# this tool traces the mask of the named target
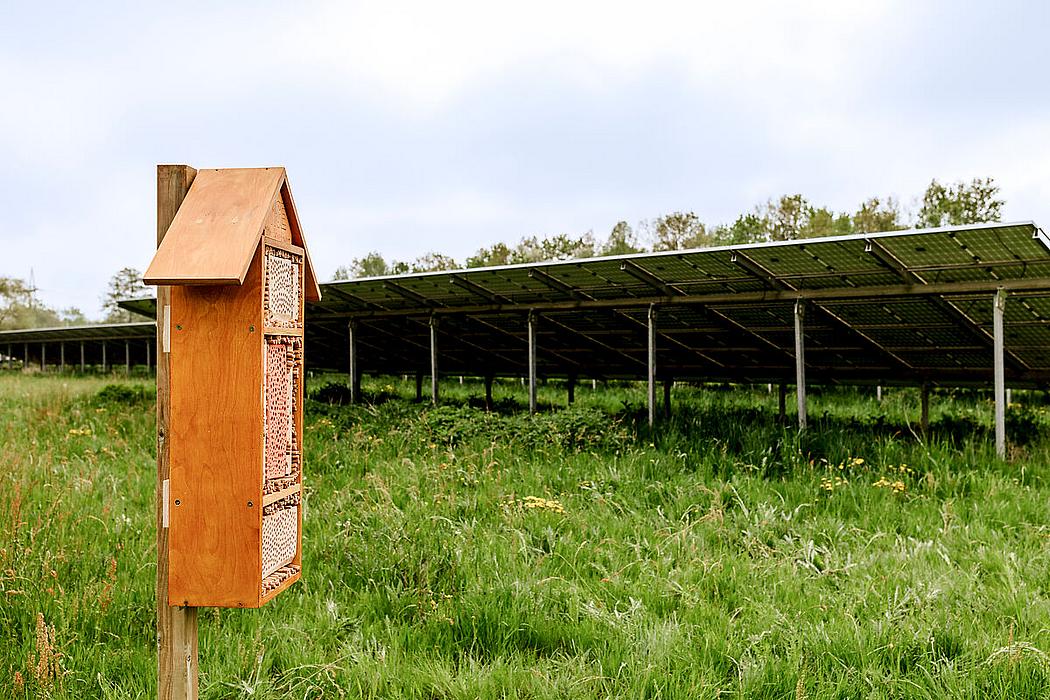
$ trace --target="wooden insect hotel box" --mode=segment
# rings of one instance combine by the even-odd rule
[[[183,606],[260,607],[294,582],[301,574],[304,301],[321,298],[284,168],[198,170],[144,277],[147,284],[170,286],[170,303],[158,309],[162,351],[169,353],[170,408],[167,433],[170,473],[162,506],[168,529],[168,604]]]

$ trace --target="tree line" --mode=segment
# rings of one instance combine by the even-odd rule
[[[737,217],[732,223],[709,226],[693,211],[676,211],[635,225],[620,220],[601,241],[591,231],[580,235],[561,234],[525,237],[513,246],[502,242],[481,248],[463,262],[434,251],[410,261],[386,261],[379,252],[372,252],[336,270],[334,280],[375,276],[570,259],[735,244],[791,240],[813,237],[999,221],[1004,202],[999,196],[999,187],[991,177],[946,185],[934,180],[927,188],[914,215],[909,215],[893,197],[873,197],[862,202],[854,212],[835,212],[826,207],[815,206],[799,193],[772,199]],[[152,290],[142,284],[140,271],[125,267],[112,276],[103,299],[103,317],[90,320],[79,308],[53,309],[42,303],[33,284],[14,277],[0,277],[0,329],[125,322],[136,320],[136,315],[119,307],[118,300],[152,295]]]
[[[894,197],[871,197],[862,202],[854,212],[835,212],[827,207],[814,205],[800,194],[785,195],[758,205],[729,224],[707,225],[694,211],[676,211],[632,226],[626,221],[617,222],[601,241],[591,231],[578,235],[563,234],[524,237],[515,246],[502,242],[481,248],[462,262],[440,252],[430,252],[411,261],[387,260],[376,250],[336,269],[333,280],[513,264],[586,258],[598,255],[614,255],[776,241],[785,241],[816,237],[1000,221],[1003,202],[994,178],[976,178],[946,185],[934,180],[927,187],[914,214],[907,213]]]

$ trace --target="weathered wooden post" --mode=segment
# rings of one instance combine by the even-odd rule
[[[301,485],[304,299],[319,299],[319,293],[283,168],[200,170],[181,165],[158,167],[158,251],[143,279],[158,287],[157,411],[158,415],[157,554],[159,698],[197,699],[197,606],[259,608],[298,579],[301,571]]]

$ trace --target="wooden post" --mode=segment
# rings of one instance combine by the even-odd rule
[[[198,700],[198,653],[197,608],[168,605],[168,532],[165,514],[165,504],[170,468],[170,449],[167,439],[170,410],[169,344],[170,340],[170,286],[157,286],[157,479],[156,502],[157,542],[157,572],[156,586],[158,665],[158,699],[163,700]],[[196,174],[196,170],[186,165],[160,165],[157,174],[157,246],[161,243]]]
[[[436,406],[439,401],[439,380],[438,357],[438,317],[432,314],[429,321],[430,337],[431,371],[431,396],[432,404]]]
[[[796,383],[798,414],[798,424],[800,431],[807,428],[805,365],[803,327],[804,305],[803,300],[797,300],[794,309],[795,341]]]
[[[494,378],[492,374],[486,374],[484,377],[485,405],[487,411],[493,411],[493,394],[492,396],[493,382]]]
[[[929,430],[929,385],[924,382],[921,387],[920,404],[920,427],[923,434],[927,434]]]
[[[994,351],[993,355],[994,371],[995,429],[995,443],[997,455],[1001,458],[1006,457],[1005,410],[1005,382],[1004,359],[1004,313],[1006,297],[1005,289],[1000,288],[994,296],[993,309],[993,329]]]
[[[350,386],[350,400],[351,404],[357,404],[360,400],[360,373],[358,363],[356,338],[357,322],[352,319],[348,324],[349,362]]]
[[[531,414],[537,412],[537,389],[536,344],[536,314],[530,311],[527,318],[528,340],[528,392],[529,410]]]
[[[650,305],[648,309],[647,341],[648,349],[647,382],[648,423],[650,428],[654,428],[656,413],[656,391],[655,387],[656,379],[656,310],[654,305]]]

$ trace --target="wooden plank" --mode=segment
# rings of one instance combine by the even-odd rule
[[[273,336],[280,336],[303,337],[304,333],[303,328],[288,328],[268,327],[264,327],[263,330],[264,335]]]
[[[262,282],[262,246],[258,246],[243,286],[238,288],[181,286],[171,289],[171,384],[178,389],[173,393],[171,411],[171,567],[169,597],[174,604],[257,608],[260,599],[263,435],[262,408],[263,383]]]
[[[293,243],[303,248],[305,273],[304,278],[304,295],[307,301],[321,301],[321,291],[307,246],[303,236],[302,229],[287,174],[285,173],[284,183],[280,190],[291,231],[291,239]]]
[[[163,700],[195,700],[198,696],[198,653],[197,612],[194,608],[168,606],[169,549],[169,530],[165,521],[166,495],[170,469],[170,444],[168,437],[170,410],[169,354],[163,350],[162,324],[157,324],[157,344],[157,475],[156,498],[157,550],[156,591],[158,662],[158,699]],[[172,221],[196,174],[193,168],[183,165],[160,165],[157,174],[157,245],[161,244]],[[170,302],[170,288],[161,286],[158,290],[158,309],[164,310]],[[81,341],[81,365],[84,366],[84,345]]]
[[[147,284],[201,285],[242,284],[255,254],[266,221],[285,176],[284,168],[269,168],[202,170],[197,173],[192,186],[143,278]]]
[[[267,246],[280,249],[294,254],[303,255],[304,251],[303,248],[264,234],[263,241]]]
[[[262,501],[264,507],[293,494],[301,492],[301,483],[296,483],[284,489],[264,496]]]

